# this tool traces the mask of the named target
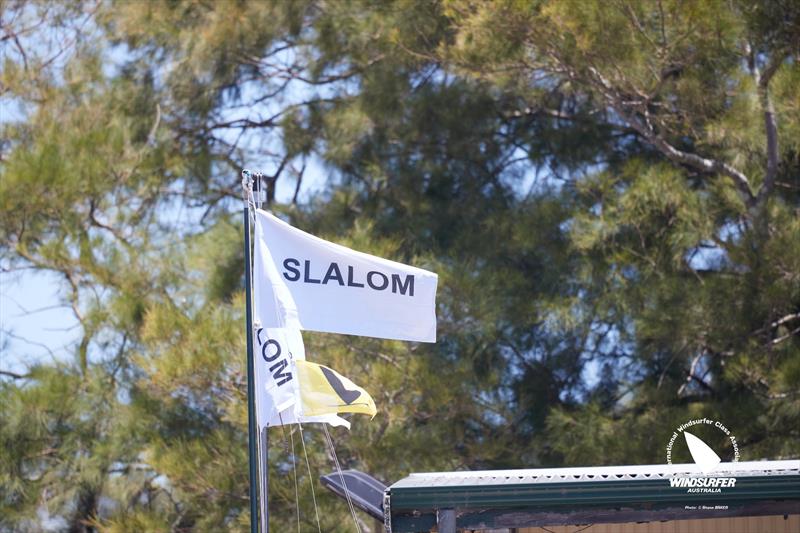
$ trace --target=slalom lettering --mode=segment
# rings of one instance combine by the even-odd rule
[[[299,267],[300,263],[297,259],[287,258],[283,264],[285,270],[283,276],[289,281],[298,281],[300,278],[300,273],[297,267]],[[286,271],[290,272],[292,274],[288,274]]]
[[[286,359],[283,359],[271,366],[269,369],[273,374],[273,377],[277,382],[278,387],[283,385],[292,379],[292,374],[289,372],[284,373],[283,370],[287,369],[288,363]],[[279,382],[279,378],[284,378]]]
[[[380,291],[386,289],[389,283],[387,276],[379,272],[375,271],[370,271],[367,276],[367,283],[372,289]],[[380,285],[377,285],[374,281],[375,276],[381,277],[382,281]]]
[[[406,276],[404,284],[401,282],[400,275],[396,274],[392,274],[392,292],[394,293],[398,292],[404,296],[408,290],[409,295],[413,297],[414,293],[414,276]]]
[[[267,362],[271,362],[278,358],[281,355],[282,351],[280,344],[276,341],[272,339],[267,339],[267,341],[262,345],[261,350],[263,359]],[[268,356],[268,347],[274,347],[274,353]]]
[[[308,260],[304,261],[304,280],[302,280],[306,283],[319,284],[321,280],[317,279],[314,279],[310,277],[310,262],[311,261]]]
[[[294,258],[286,258],[283,262],[283,278],[290,282],[300,282],[308,284],[318,284],[325,285],[332,284],[344,287],[361,288],[367,287],[376,291],[384,291],[390,289],[392,293],[410,297],[414,297],[415,283],[415,275],[388,274],[374,270],[369,271],[364,275],[358,275],[353,266],[347,264],[347,278],[346,283],[343,274],[343,267],[333,261],[325,268],[315,268],[310,260],[301,260]],[[301,263],[303,267],[302,275],[300,269]]]
[[[352,266],[348,266],[348,286],[351,287],[363,288],[365,284],[355,282],[353,278],[354,278],[354,269]]]
[[[285,371],[288,366],[288,362],[285,357],[281,358],[283,351],[280,343],[276,340],[267,338],[263,343],[261,339],[261,334],[264,328],[259,328],[256,333],[256,339],[261,349],[261,353],[262,357],[266,363],[271,363],[280,358],[276,363],[272,364],[269,368],[273,378],[277,382],[277,386],[281,386],[292,380],[292,376],[291,372]],[[299,279],[299,270],[297,273]]]
[[[327,284],[330,280],[334,279],[338,280],[339,285],[344,286],[344,281],[338,266],[336,263],[331,263],[331,264],[323,279],[322,283]]]

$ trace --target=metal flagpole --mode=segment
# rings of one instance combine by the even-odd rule
[[[260,448],[261,472],[260,476],[261,486],[261,533],[269,533],[268,510],[268,484],[269,480],[268,461],[268,428],[266,425],[260,433],[261,440],[259,444]]]
[[[265,427],[257,432],[258,465],[260,505],[259,509],[260,523],[260,529],[261,533],[269,533],[268,510],[268,481],[269,477],[268,466],[268,427]],[[263,174],[256,171],[253,183],[253,195],[255,207],[259,208],[263,205],[264,197],[264,187]],[[259,404],[255,401],[255,408],[256,418],[258,421],[259,409]],[[255,327],[261,327],[258,323]]]
[[[249,171],[245,169],[242,173],[242,184],[244,191],[244,207],[243,211],[244,231],[245,276],[246,296],[246,335],[247,357],[247,384],[248,418],[249,464],[250,527],[251,533],[259,533],[258,511],[257,464],[256,441],[257,433],[254,406],[254,374],[253,335],[251,273],[250,219],[249,206],[249,195],[252,182]]]

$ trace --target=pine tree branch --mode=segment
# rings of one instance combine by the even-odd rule
[[[296,180],[296,184],[295,189],[292,200],[292,205],[297,205],[298,199],[302,184],[306,168],[305,160],[300,170],[295,172]]]
[[[677,393],[680,397],[688,385],[693,381],[697,382],[701,387],[713,395],[716,395],[716,390],[708,383],[704,379],[704,377],[698,376],[695,371],[702,357],[707,353],[704,350],[694,357],[689,370],[686,372],[687,376],[686,381],[679,389]]]
[[[4,370],[0,370],[0,375],[9,377],[15,379],[25,379],[30,377],[30,374],[20,374],[13,372]]]
[[[96,214],[97,210],[97,204],[94,198],[91,198],[89,202],[89,211],[88,218],[91,225],[109,232],[119,241],[125,246],[128,251],[132,251],[133,247],[129,241],[116,229],[109,225],[102,222],[98,219]]]
[[[752,190],[749,180],[745,174],[727,163],[681,150],[672,145],[660,134],[655,129],[649,119],[649,114],[646,109],[647,101],[628,98],[616,91],[608,80],[594,67],[589,67],[590,81],[595,87],[599,88],[607,103],[638,133],[671,161],[689,166],[705,172],[723,174],[732,179],[745,203],[749,207],[755,206],[757,199]],[[638,114],[630,109],[635,106],[645,109],[643,114]]]
[[[798,327],[788,333],[781,336],[770,341],[768,345],[770,346],[774,346],[800,333],[800,327]]]
[[[799,312],[786,315],[774,321],[768,325],[753,332],[753,335],[764,333],[793,320],[800,318],[800,312]]]
[[[778,169],[779,153],[778,138],[775,111],[768,89],[770,81],[788,55],[787,51],[779,51],[774,54],[767,64],[763,72],[757,75],[759,100],[764,114],[765,131],[767,143],[767,168],[765,178],[757,197],[757,203],[761,203],[773,190]],[[757,68],[754,57],[751,61],[753,69],[757,74]]]

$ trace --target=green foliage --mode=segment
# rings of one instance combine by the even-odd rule
[[[0,528],[41,531],[43,514],[71,531],[245,531],[249,520],[240,168],[257,166],[269,172],[269,207],[302,229],[357,249],[439,272],[438,343],[431,345],[305,333],[308,358],[331,366],[371,391],[380,411],[372,422],[353,417],[353,431],[331,430],[343,468],[360,468],[390,483],[412,471],[597,464],[660,463],[673,428],[703,415],[726,423],[739,439],[743,459],[796,457],[800,423],[800,73],[797,62],[800,14],[795,2],[503,1],[459,0],[431,3],[396,2],[128,2],[12,4],[4,13],[0,187],[0,254],[4,270],[31,269],[57,273],[81,328],[73,359],[30,367],[24,375],[3,372],[0,392]],[[324,531],[350,531],[346,506],[319,486],[316,476],[334,469],[318,427],[284,427],[270,430],[270,521],[275,531],[317,528],[310,488],[314,485]],[[305,202],[276,200],[276,189],[300,191],[306,173],[320,160],[329,176],[323,190]]]

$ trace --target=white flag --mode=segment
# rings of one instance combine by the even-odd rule
[[[257,422],[259,431],[265,427],[297,423],[323,423],[350,428],[348,421],[334,414],[315,416],[295,416],[295,404],[299,402],[296,371],[294,367],[294,359],[305,360],[305,350],[300,332],[296,330],[258,328],[256,332],[254,351],[255,379]]]
[[[309,330],[412,341],[436,342],[435,300],[438,277],[435,273],[353,250],[321,239],[293,227],[263,210],[256,210],[254,281],[256,315],[264,327]]]

